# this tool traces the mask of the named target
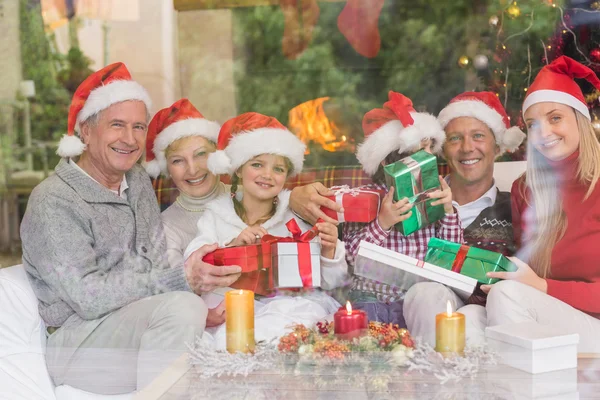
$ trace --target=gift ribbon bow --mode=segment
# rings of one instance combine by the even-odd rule
[[[271,244],[279,242],[280,243],[288,243],[293,242],[308,243],[318,235],[318,230],[315,225],[309,230],[303,233],[300,228],[295,219],[291,219],[286,224],[287,229],[292,235],[292,237],[278,237],[271,235],[263,235],[262,242]],[[300,276],[302,281],[303,287],[310,287],[313,285],[312,276],[312,266],[310,250],[310,246],[298,246],[298,263]],[[318,219],[316,223],[325,222],[321,219]]]

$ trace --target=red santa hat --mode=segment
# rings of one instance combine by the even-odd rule
[[[292,176],[300,172],[303,168],[304,154],[306,147],[300,140],[275,118],[252,112],[248,112],[230,119],[223,124],[219,133],[217,144],[217,151],[209,155],[208,162],[208,169],[215,174],[232,174],[249,160],[261,154],[274,154],[286,157],[291,161],[294,170],[289,174]]]
[[[382,109],[374,109],[366,113],[362,122],[365,140],[358,148],[356,155],[366,173],[373,176],[377,171],[381,162],[393,151],[400,153],[419,150],[421,141],[428,138],[434,140],[432,151],[436,153],[440,151],[445,140],[445,134],[436,117],[428,113],[416,112],[410,99],[402,94],[390,91],[388,95],[390,100],[384,104]]]
[[[85,146],[75,133],[79,133],[80,124],[92,116],[116,103],[132,100],[138,100],[143,102],[149,111],[151,106],[151,99],[146,90],[138,83],[133,81],[129,72],[123,63],[118,62],[105,67],[87,77],[79,86],[73,96],[68,115],[68,133],[61,138],[57,151],[58,155],[62,157],[74,157],[80,155],[85,150]]]
[[[544,102],[552,102],[567,105],[573,108],[591,120],[587,104],[580,88],[573,78],[585,79],[600,91],[600,80],[591,69],[572,59],[566,56],[561,56],[554,60],[551,64],[547,65],[541,69],[528,91],[523,104],[523,115],[528,108],[537,103]]]
[[[465,92],[453,98],[447,106],[439,112],[438,119],[444,129],[453,119],[461,117],[471,117],[479,120],[487,125],[492,131],[494,135],[501,154],[507,151],[513,151],[517,149],[524,140],[526,135],[516,126],[511,128],[509,118],[497,95],[491,92]]]
[[[220,127],[218,123],[205,119],[201,113],[193,106],[189,100],[184,98],[179,100],[169,107],[162,109],[156,113],[149,125],[146,144],[146,161],[144,166],[151,177],[155,178],[162,173],[167,173],[167,163],[165,155],[165,151],[170,144],[181,138],[192,136],[200,136],[216,143],[218,138]]]

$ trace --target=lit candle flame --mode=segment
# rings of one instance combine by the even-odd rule
[[[450,302],[448,299],[447,304],[447,316],[450,317],[452,316],[452,307]]]
[[[348,315],[352,315],[352,307],[350,302],[348,301],[347,300],[346,307],[347,313]]]

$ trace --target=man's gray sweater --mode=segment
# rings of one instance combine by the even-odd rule
[[[64,159],[56,166],[55,175],[48,178],[35,188],[29,200],[21,228],[24,265],[39,301],[39,311],[47,326],[60,326],[74,313],[86,320],[97,319],[139,299],[164,292],[179,290],[190,291],[183,267],[170,268],[166,256],[166,244],[158,205],[149,178],[143,168],[137,165],[126,174],[129,189],[125,200],[74,168]]]

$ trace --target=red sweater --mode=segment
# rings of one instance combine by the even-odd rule
[[[595,317],[600,319],[600,183],[598,183],[589,198],[583,199],[590,185],[577,183],[576,174],[578,151],[566,159],[553,165],[562,184],[561,192],[563,207],[567,220],[567,229],[562,239],[557,242],[552,252],[551,261],[550,279],[546,279],[548,286],[548,294],[574,307]],[[522,217],[527,206],[518,188],[522,182],[516,180],[511,190],[513,223],[516,243],[520,243],[522,231],[525,225]]]

